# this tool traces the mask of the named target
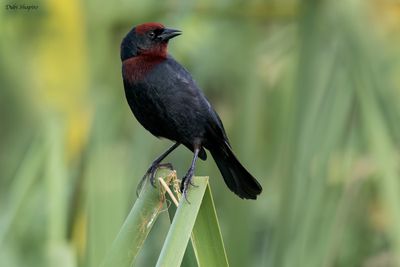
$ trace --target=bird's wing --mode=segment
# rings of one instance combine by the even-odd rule
[[[213,108],[211,106],[211,119],[209,123],[211,132],[212,132],[213,136],[223,137],[223,141],[230,147],[231,147],[229,140],[226,133],[222,122],[219,116]]]
[[[191,94],[196,95],[197,98],[200,99],[204,106],[207,107],[207,125],[209,134],[211,134],[213,138],[218,138],[221,142],[225,142],[229,147],[231,147],[226,133],[222,122],[219,116],[201,90],[197,85],[188,71],[173,59],[172,59],[171,63],[174,65],[178,65],[182,70],[178,78],[178,83],[181,83]]]
[[[207,107],[207,113],[208,117],[207,120],[209,129],[212,133],[214,137],[218,137],[223,139],[230,147],[229,141],[222,122],[219,116],[212,106],[207,98],[203,93],[196,83],[193,79],[190,73],[182,66],[171,57],[171,64],[175,67],[181,68],[180,75],[177,77],[178,79],[177,83],[182,85],[192,94],[196,96],[205,107]]]
[[[165,107],[166,118],[176,120],[171,124],[186,125],[190,124],[193,129],[198,132],[204,131],[213,138],[229,144],[229,142],[222,123],[218,115],[209,102],[188,71],[171,57],[170,57],[155,70],[150,80],[158,79],[158,83],[162,82],[164,86],[156,88],[161,101],[163,101]],[[192,120],[184,122],[177,121],[183,119]]]

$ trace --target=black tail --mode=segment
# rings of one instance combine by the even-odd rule
[[[226,184],[229,188],[232,191],[241,198],[250,199],[256,199],[258,195],[262,192],[262,187],[254,177],[246,170],[233,153],[231,149],[227,143],[225,143],[220,147],[209,149],[224,179]]]

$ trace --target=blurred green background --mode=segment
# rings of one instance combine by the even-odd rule
[[[0,267],[23,266],[98,266],[113,240],[136,197],[136,185],[153,159],[171,144],[166,140],[158,140],[145,131],[133,117],[125,99],[121,77],[119,46],[122,37],[136,24],[153,20],[183,31],[183,35],[170,42],[170,53],[191,72],[222,118],[236,154],[261,182],[264,191],[257,201],[243,201],[227,190],[213,160],[198,163],[196,175],[209,175],[228,256],[231,266],[305,267],[322,266],[374,267],[400,266],[400,190],[399,169],[400,117],[400,2],[396,0],[363,0],[321,1],[317,0],[181,1],[93,1],[12,1],[4,0],[0,14]],[[154,266],[169,225],[168,215],[166,211],[155,226],[136,266]],[[168,158],[182,177],[190,163],[192,153],[181,147]],[[38,11],[7,10],[5,4],[38,4]]]

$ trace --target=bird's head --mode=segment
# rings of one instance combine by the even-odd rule
[[[167,57],[167,47],[168,41],[172,38],[177,36],[181,34],[181,31],[178,30],[165,28],[163,24],[157,23],[145,23],[139,25],[135,27],[126,35],[121,44],[121,61],[134,57],[142,55],[150,55],[154,56]]]

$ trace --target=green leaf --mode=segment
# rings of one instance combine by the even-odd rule
[[[159,258],[157,262],[156,266],[164,266],[169,267],[180,266],[196,220],[208,182],[208,177],[194,177],[193,180],[197,187],[188,191],[187,200],[185,198],[181,198],[180,202],[165,241]]]
[[[228,263],[222,237],[219,226],[218,220],[215,209],[209,184],[208,183],[192,233],[190,241],[186,249],[184,257],[182,261],[181,267],[204,266],[228,266]],[[168,210],[169,212],[171,223],[176,212],[175,206],[171,205]],[[168,194],[167,197],[172,203],[172,198],[171,200]]]
[[[140,194],[118,234],[102,265],[103,267],[112,266],[117,266],[122,267],[127,266],[131,266],[135,259],[158,216],[163,207],[165,200],[164,193],[159,185],[156,190],[153,188],[148,179],[147,178],[140,193]],[[156,173],[156,177],[162,177],[168,184],[173,174],[170,170],[162,169]]]
[[[181,265],[181,267],[197,267],[198,265],[197,259],[193,248],[192,241],[193,240],[191,240],[186,248],[186,249]],[[171,204],[168,209],[168,211],[171,224],[172,222],[176,212],[177,208],[174,204]],[[174,203],[172,199],[169,194],[165,194],[167,199],[170,203]]]
[[[8,234],[12,232],[12,228],[16,220],[25,201],[28,201],[28,194],[35,182],[42,167],[46,153],[45,147],[42,142],[41,138],[35,138],[32,142],[27,152],[21,162],[21,164],[14,177],[10,186],[8,200],[0,217],[0,247],[2,246]]]
[[[199,266],[216,266],[220,267],[229,266],[221,234],[216,212],[209,184],[207,182],[207,187],[193,230],[191,240]]]
[[[170,216],[174,218],[160,257],[156,266],[180,266],[181,262],[183,266],[228,266],[228,263],[220,230],[210,188],[208,181],[208,177],[194,177],[194,182],[200,188],[194,188],[188,192],[189,205],[185,199],[181,200],[176,215],[174,216],[175,210],[174,206],[169,208]],[[192,191],[198,191],[196,195],[196,202],[193,201]],[[189,238],[190,226],[193,227],[190,237],[191,242],[186,246]],[[192,226],[193,218],[195,218],[195,222]]]

